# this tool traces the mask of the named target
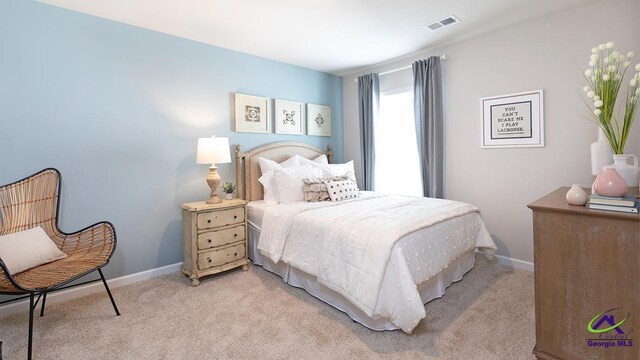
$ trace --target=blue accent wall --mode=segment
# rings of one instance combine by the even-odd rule
[[[57,167],[63,174],[60,226],[65,231],[74,231],[100,220],[109,220],[115,224],[118,235],[118,247],[110,265],[104,269],[108,277],[117,277],[182,261],[180,203],[207,199],[209,190],[205,180],[209,167],[195,164],[196,138],[213,135],[229,137],[231,145],[239,143],[245,150],[274,141],[302,141],[323,148],[332,143],[337,162],[343,159],[342,78],[332,75],[273,61],[30,1],[4,0],[0,2],[0,184],[15,181],[47,167]],[[237,133],[233,131],[233,105],[235,92],[288,100],[329,105],[332,109],[332,137]],[[235,182],[235,163],[218,165],[221,178]]]

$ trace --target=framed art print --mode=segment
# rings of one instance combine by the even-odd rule
[[[270,123],[270,99],[265,97],[261,97],[236,93],[235,96],[235,132],[242,132],[267,133],[271,132]]]
[[[304,135],[304,123],[303,118],[304,104],[299,102],[295,102],[276,99],[275,102],[275,134],[285,134]]]
[[[483,120],[482,133],[482,148],[534,147],[544,147],[544,123],[543,100],[543,90],[536,90],[526,92],[482,98],[482,116]]]
[[[306,114],[307,118],[307,135],[324,136],[331,136],[331,109],[329,106],[313,104],[307,104]]]

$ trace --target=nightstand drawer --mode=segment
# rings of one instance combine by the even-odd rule
[[[225,245],[244,240],[245,238],[245,225],[235,227],[222,230],[206,232],[198,235],[198,248],[201,250],[219,246]]]
[[[197,219],[197,225],[199,229],[205,229],[224,226],[233,224],[238,223],[243,223],[245,219],[244,207],[240,207],[221,211],[216,211],[206,212],[198,214]]]
[[[246,248],[244,242],[231,246],[213,250],[200,253],[198,256],[198,268],[201,270],[212,267],[224,265],[245,258]]]

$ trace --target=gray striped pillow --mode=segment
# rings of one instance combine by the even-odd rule
[[[344,181],[350,179],[349,174],[341,176],[330,177],[314,178],[310,178],[302,179],[304,186],[304,200],[309,202],[332,201],[327,190],[326,182],[339,181]]]

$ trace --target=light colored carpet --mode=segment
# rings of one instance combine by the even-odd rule
[[[114,296],[122,313],[120,317],[115,316],[106,293],[48,306],[44,318],[34,318],[34,359],[339,359],[533,359],[531,352],[535,342],[533,273],[505,268],[478,255],[476,267],[448,289],[445,296],[426,305],[427,316],[410,335],[397,331],[375,332],[355,323],[345,314],[316,299],[304,291],[285,284],[279,277],[254,265],[248,273],[236,270],[204,279],[199,287],[193,288],[177,273],[115,289]],[[0,338],[4,343],[4,359],[26,359],[28,317],[26,313],[0,318]]]

